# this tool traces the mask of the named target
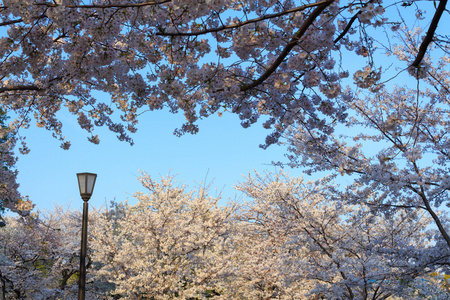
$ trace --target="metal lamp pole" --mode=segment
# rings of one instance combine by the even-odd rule
[[[88,215],[88,201],[91,197],[95,183],[97,175],[92,173],[77,173],[80,195],[84,202],[83,205],[83,215],[82,224],[81,241],[80,264],[80,274],[79,283],[78,300],[84,300],[85,298],[86,267],[85,260],[87,248],[87,237]]]

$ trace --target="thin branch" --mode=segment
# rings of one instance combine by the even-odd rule
[[[4,87],[0,87],[0,93],[11,91],[33,91],[31,90],[38,91],[43,91],[47,89],[48,88],[42,88],[38,87],[35,85],[16,85],[18,86]],[[48,87],[52,86],[55,83],[53,82],[58,82],[62,80],[64,78],[60,76],[58,76],[53,78],[48,81],[49,84]]]
[[[411,209],[415,209],[419,208],[425,210],[426,210],[426,207],[418,205],[398,205],[382,203],[368,203],[369,205],[378,206],[392,207],[397,208]]]
[[[321,1],[316,3],[308,4],[277,13],[265,15],[261,17],[253,19],[248,20],[244,22],[240,22],[236,24],[232,25],[225,25],[220,27],[194,32],[187,32],[183,33],[179,32],[159,32],[155,35],[166,36],[195,36],[202,35],[215,32],[241,27],[248,24],[255,23],[265,20],[278,17],[295,12],[303,11],[308,8],[315,7],[322,5],[326,3],[330,2],[330,0]]]
[[[305,226],[303,229],[308,235],[321,249],[332,261],[334,263],[335,263],[338,268],[339,272],[344,280],[345,281],[347,280],[347,276],[345,274],[341,269],[341,265],[339,261],[337,261],[329,251],[321,244],[319,240],[315,238],[313,234],[310,231],[309,232]],[[345,283],[344,283],[349,293],[350,299],[354,299],[354,295],[350,287],[350,286]]]
[[[354,15],[350,20],[346,27],[342,32],[333,42],[336,43],[343,38],[350,29],[354,22],[357,18],[361,11],[360,11]]]
[[[19,19],[6,21],[0,23],[0,27],[19,23],[24,22],[22,18]],[[33,17],[32,19],[36,20],[44,18],[48,16],[44,13],[39,16]]]
[[[35,3],[35,5],[39,5],[51,7],[59,7],[61,6],[69,8],[123,8],[142,7],[152,5],[156,5],[163,4],[169,2],[171,2],[171,0],[162,0],[164,1],[156,2],[146,2],[134,4],[130,3],[131,4],[118,4],[96,5],[95,4],[89,5],[63,5],[52,3]]]
[[[309,27],[314,21],[334,0],[327,0],[322,2],[319,6],[318,5],[304,22],[299,30],[292,38],[275,61],[258,79],[247,85],[243,85],[240,90],[242,91],[246,91],[255,87],[259,85],[267,79],[277,68],[284,60],[292,49],[297,45],[297,43],[304,34]]]
[[[438,25],[440,19],[445,9],[446,3],[447,5],[447,0],[440,0],[439,4],[434,15],[429,28],[426,35],[419,48],[419,51],[414,62],[410,66],[418,68],[423,59],[425,55],[427,49],[429,45],[432,41],[433,37]]]
[[[13,20],[7,21],[0,23],[0,27],[9,25],[23,22],[23,19],[16,19],[18,20]]]
[[[362,11],[360,9],[350,20],[346,27],[343,31],[333,42],[336,43],[344,37],[345,35],[350,29],[354,22],[357,18],[359,14],[361,14]],[[374,0],[370,0],[364,5],[367,5],[374,2]]]

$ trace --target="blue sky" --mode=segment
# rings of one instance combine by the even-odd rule
[[[51,137],[51,133],[41,128],[32,127],[27,130],[22,130],[21,134],[27,136],[26,140],[31,152],[26,155],[19,155],[17,166],[19,172],[18,181],[20,185],[19,191],[24,195],[28,195],[40,210],[52,210],[54,204],[63,205],[70,205],[74,208],[81,208],[83,202],[79,196],[76,173],[81,172],[91,172],[99,174],[90,203],[95,206],[100,206],[111,200],[123,201],[132,198],[133,193],[137,191],[145,192],[138,182],[139,170],[146,172],[156,179],[169,174],[176,175],[176,179],[194,188],[196,183],[213,181],[212,195],[222,191],[224,198],[234,198],[237,192],[231,187],[255,169],[259,171],[273,171],[277,168],[270,165],[271,161],[282,161],[285,152],[281,146],[273,146],[266,150],[260,149],[259,146],[270,131],[262,129],[259,123],[248,129],[241,128],[238,116],[224,113],[223,117],[215,116],[200,122],[200,130],[198,134],[179,137],[173,136],[173,130],[182,124],[184,116],[163,111],[155,111],[142,114],[138,132],[132,136],[135,143],[132,147],[127,143],[118,141],[114,134],[105,128],[97,131],[102,141],[97,146],[87,141],[87,134],[79,128],[75,118],[67,114],[62,114],[64,135],[73,143],[70,150],[60,149],[58,141]],[[291,170],[291,174],[301,176],[301,170]]]

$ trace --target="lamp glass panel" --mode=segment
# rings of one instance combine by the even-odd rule
[[[80,193],[81,194],[85,194],[86,192],[86,175],[84,174],[77,174],[79,187]]]
[[[90,195],[92,194],[95,182],[96,176],[95,174],[87,174],[87,189],[86,193]]]

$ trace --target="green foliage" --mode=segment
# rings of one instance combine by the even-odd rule
[[[48,276],[51,270],[52,264],[53,266],[53,261],[51,260],[39,260],[39,259],[35,261],[34,262],[33,264],[35,268],[36,269],[41,272],[44,276]]]

